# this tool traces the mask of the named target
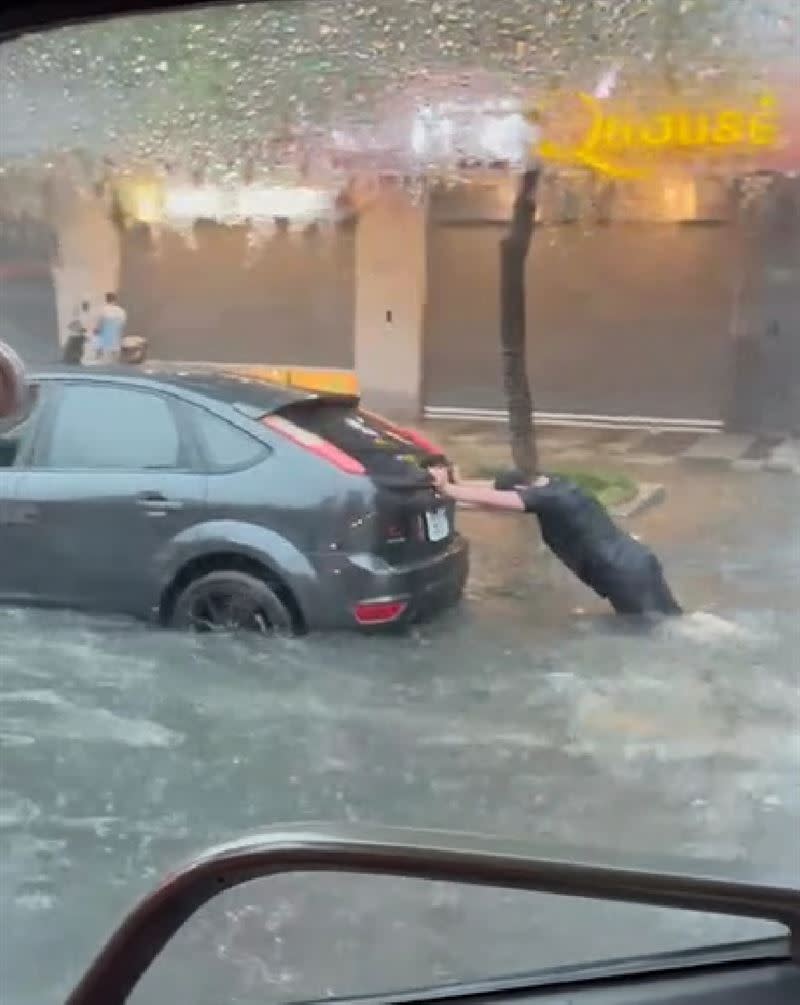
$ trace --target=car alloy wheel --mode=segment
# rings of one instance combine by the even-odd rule
[[[202,633],[214,632],[218,633],[247,632],[267,635],[291,633],[293,627],[291,613],[272,587],[257,577],[237,571],[218,571],[207,574],[191,583],[179,597],[171,621],[177,627],[187,628]]]

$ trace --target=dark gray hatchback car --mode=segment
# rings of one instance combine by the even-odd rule
[[[185,627],[293,631],[397,624],[422,618],[459,601],[468,573],[468,547],[455,528],[453,504],[437,495],[426,467],[442,458],[421,436],[361,410],[357,398],[319,394],[208,371],[61,370],[30,374],[26,408],[13,419],[0,424],[0,604],[48,605],[127,614]]]

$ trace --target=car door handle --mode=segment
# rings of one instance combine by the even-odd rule
[[[17,523],[23,526],[31,526],[40,522],[40,510],[36,505],[30,504],[22,504],[19,508]]]
[[[161,493],[153,491],[154,492],[142,492],[137,497],[137,504],[142,508],[153,514],[162,514],[171,511],[176,511],[183,508],[183,502],[176,500],[170,500]]]
[[[33,503],[17,503],[9,501],[0,503],[0,526],[31,526],[37,524],[40,519],[40,509]]]

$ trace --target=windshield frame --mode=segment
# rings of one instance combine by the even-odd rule
[[[785,925],[789,932],[776,959],[800,961],[800,894],[793,889],[711,878],[535,858],[535,850],[525,843],[457,833],[382,827],[335,825],[289,829],[277,827],[208,850],[166,878],[158,888],[140,902],[111,937],[68,1000],[67,1005],[88,1005],[101,1001],[108,1005],[122,1004],[171,939],[202,906],[222,893],[255,879],[297,872],[344,872],[450,882],[547,893],[769,920]]]

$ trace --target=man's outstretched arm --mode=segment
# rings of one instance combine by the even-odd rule
[[[517,491],[501,491],[488,487],[451,483],[448,478],[447,469],[437,468],[430,470],[440,492],[457,502],[465,503],[487,509],[521,512],[525,512],[525,506]]]

